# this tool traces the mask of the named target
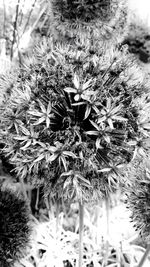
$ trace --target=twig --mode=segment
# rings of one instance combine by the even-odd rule
[[[46,6],[45,5],[39,14],[36,20],[33,25],[29,27],[29,29],[25,32],[23,31],[21,35],[22,36],[18,36],[18,53],[20,57],[19,60],[20,60],[20,64],[22,64],[21,57],[21,51],[20,53],[19,48],[22,43],[22,41],[24,45],[24,34],[25,36],[28,41],[29,42],[31,35],[39,21],[41,17],[45,11],[46,10]],[[23,40],[22,39],[23,37]]]
[[[20,19],[19,26],[21,26],[23,19],[24,13],[22,11],[21,9],[21,12]],[[25,4],[25,0],[24,1],[22,5],[22,9],[23,9]]]
[[[30,20],[33,10],[37,0],[34,0],[34,1],[30,10],[28,18],[23,31],[22,34],[22,36],[25,32]]]
[[[6,11],[5,0],[3,0],[3,11],[4,9],[3,17],[4,21],[3,26],[3,38],[5,35],[6,30],[5,32],[6,25],[5,22],[6,24]]]
[[[45,5],[39,14],[31,29],[31,34],[33,32],[39,21],[41,17],[44,13],[46,11],[46,7]]]
[[[17,25],[19,10],[20,0],[18,0],[16,7],[16,14],[14,24],[13,34],[13,38],[11,48],[10,57],[12,61],[13,55],[13,49],[15,42],[16,37]]]
[[[144,264],[150,252],[150,244],[148,244],[147,248],[139,263],[137,267],[141,267],[145,265]]]

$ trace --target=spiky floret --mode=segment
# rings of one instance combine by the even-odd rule
[[[28,242],[29,242],[30,229],[29,224],[29,208],[26,202],[21,195],[18,194],[14,189],[6,188],[5,188],[1,186],[0,189],[0,262],[4,264],[1,266],[13,266],[14,261],[18,260],[22,255],[23,251],[24,252]]]
[[[14,89],[12,93],[3,106],[3,111],[0,122],[1,130],[1,138],[5,145],[4,151],[16,167],[16,172],[22,179],[26,178],[37,183],[44,183],[48,192],[56,191],[65,196],[70,197],[87,198],[96,191],[103,195],[110,190],[115,187],[118,182],[118,169],[131,160],[133,153],[137,144],[135,140],[144,136],[138,121],[140,116],[138,106],[135,105],[134,99],[143,92],[143,87],[134,81],[134,83],[129,82],[131,78],[126,78],[127,70],[132,64],[126,56],[121,57],[121,52],[113,58],[111,64],[106,63],[103,57],[99,57],[86,48],[77,50],[72,49],[71,46],[62,46],[58,44],[55,48],[44,43],[35,53],[33,61],[30,59],[23,70],[21,70]]]
[[[84,1],[76,0],[78,1],[73,0],[69,1],[63,0],[53,0],[52,3],[53,21],[54,27],[59,33],[62,39],[62,35],[71,39],[72,40],[75,38],[85,41],[90,40],[91,43],[98,42],[100,47],[111,45],[120,42],[124,35],[126,31],[127,21],[127,6],[125,0],[82,0]]]

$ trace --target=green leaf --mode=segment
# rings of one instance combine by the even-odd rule
[[[121,110],[123,106],[124,105],[120,105],[116,107],[114,107],[111,111],[111,115],[112,115],[119,112],[120,110],[121,112]]]
[[[102,116],[104,117],[99,117],[97,121],[97,123],[100,123],[106,120],[106,116]]]
[[[86,89],[91,85],[92,79],[89,80],[85,83],[82,85],[82,89],[85,90]]]
[[[86,134],[89,135],[94,135],[98,136],[100,134],[98,133],[100,132],[96,131],[92,130],[94,131],[87,131]]]
[[[37,140],[37,144],[38,144],[43,148],[45,149],[46,148],[46,144],[42,142],[38,141]]]
[[[106,117],[107,112],[105,111],[107,110],[102,109],[101,112],[102,115]]]
[[[78,174],[74,176],[79,177],[77,178],[84,182],[84,185],[90,187],[91,187],[91,184],[89,180],[85,179],[82,175]]]
[[[113,186],[117,186],[118,181],[116,181],[116,177],[112,177],[114,176],[111,174],[109,175],[108,176],[108,181],[110,188]]]
[[[49,117],[46,117],[46,126],[48,129],[50,125],[50,121]]]
[[[26,136],[14,136],[13,138],[16,140],[22,141],[26,141],[28,137]]]
[[[76,103],[70,104],[73,106],[85,105],[86,103],[87,102],[82,102],[84,101]]]
[[[27,130],[24,126],[20,125],[20,128],[22,132],[23,133],[28,136],[30,135],[30,131],[29,133],[28,128]]]
[[[100,112],[96,105],[96,102],[95,105],[92,106],[92,107],[96,114],[100,114],[98,113]]]
[[[97,171],[98,173],[109,172],[111,171],[111,168],[104,168],[102,169]]]
[[[108,123],[111,129],[113,130],[114,128],[113,123],[111,118],[108,118]]]
[[[96,131],[100,131],[100,129],[98,125],[94,122],[90,120],[91,124],[98,130]]]
[[[79,76],[76,74],[75,73],[73,81],[75,88],[79,89],[80,85]]]
[[[28,111],[28,115],[29,114],[33,116],[40,117],[44,114],[38,111]]]
[[[41,109],[44,114],[46,113],[46,109],[42,102],[38,99],[39,105]]]
[[[96,142],[95,144],[97,149],[101,148],[100,142],[101,144],[101,140],[102,139],[98,138],[97,137]]]
[[[110,137],[107,135],[105,135],[103,136],[105,141],[109,144],[110,142]]]
[[[45,120],[45,118],[43,117],[39,118],[33,125],[38,125],[44,122]]]
[[[63,151],[63,154],[69,156],[73,158],[77,158],[77,157],[73,152],[69,151]]]
[[[50,146],[49,149],[49,151],[54,153],[58,151],[58,148],[55,146]]]
[[[106,107],[109,111],[111,108],[111,98],[108,98],[107,101]]]
[[[30,140],[28,140],[26,144],[22,147],[19,149],[24,150],[25,150],[30,146],[32,141]]]
[[[67,162],[65,158],[66,157],[60,156],[59,158],[59,162],[62,161],[65,171],[67,171]]]
[[[42,154],[38,157],[38,158],[34,160],[34,163],[38,162],[39,161],[40,161],[46,157]]]
[[[77,90],[75,89],[70,87],[66,87],[65,89],[64,87],[64,91],[68,93],[77,93]]]
[[[63,172],[60,176],[60,177],[67,176],[72,176],[73,175],[73,171],[71,170],[67,172]]]
[[[51,162],[57,159],[58,158],[58,154],[54,154],[49,157],[49,161]]]
[[[113,115],[111,118],[115,120],[122,121],[126,121],[129,120],[120,116],[114,115]]]
[[[52,109],[50,100],[47,107],[47,115],[50,114],[50,113]]]
[[[87,105],[86,108],[84,119],[84,120],[87,119],[90,114],[91,110],[91,106],[89,105]]]
[[[137,141],[133,140],[126,143],[130,146],[136,146],[137,145]]]

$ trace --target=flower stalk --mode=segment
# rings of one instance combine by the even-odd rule
[[[84,205],[80,200],[79,203],[79,267],[80,267],[84,266],[82,265],[83,259],[83,249],[84,251],[83,245],[83,241],[84,225]]]
[[[142,257],[138,265],[136,266],[139,267],[143,267],[146,260],[147,259],[150,252],[150,244],[148,244],[148,245],[145,252]]]

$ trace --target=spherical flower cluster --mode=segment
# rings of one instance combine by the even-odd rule
[[[148,176],[147,175],[146,170],[143,170],[143,172],[144,178],[138,177],[138,175],[136,175],[136,179],[135,180],[132,184],[127,190],[127,206],[131,211],[131,219],[134,224],[135,229],[139,232],[142,238],[149,242],[150,238],[150,181]]]
[[[119,175],[120,169],[132,159],[137,144],[136,140],[142,138],[144,134],[138,120],[140,116],[138,108],[133,100],[142,94],[144,87],[134,81],[134,85],[132,85],[125,79],[129,61],[119,55],[113,58],[111,64],[107,67],[102,57],[100,58],[87,49],[74,50],[68,45],[63,46],[59,45],[54,47],[44,44],[35,52],[35,57],[29,59],[26,63],[25,68],[21,70],[11,94],[5,98],[4,104],[2,108],[0,123],[1,131],[1,140],[5,145],[4,151],[11,161],[16,167],[16,173],[20,178],[29,180],[31,182],[44,183],[45,187],[45,192],[51,193],[55,191],[68,198],[87,198],[88,194],[94,194],[95,190],[103,196],[109,191],[114,189],[118,185],[120,177]]]
[[[0,266],[13,266],[14,261],[18,260],[21,256],[29,240],[30,231],[29,222],[29,209],[27,204],[23,197],[13,190],[9,189],[7,189],[1,186],[0,189],[0,261],[2,265]]]
[[[109,20],[109,17],[110,19],[112,13],[115,13],[115,9],[117,8],[116,3],[116,1],[105,0],[93,0],[73,1],[75,0],[69,1],[59,0],[55,0],[54,2],[55,8],[61,12],[62,16],[62,20],[67,19],[71,21],[76,21],[77,19],[80,21],[87,22],[87,23],[92,21],[98,18],[99,19],[105,21]]]
[[[73,0],[69,1],[63,0],[53,0],[51,7],[53,15],[53,20],[54,28],[58,31],[60,38],[65,35],[67,41],[67,37],[72,39],[79,39],[85,42],[89,41],[90,43],[94,42],[98,42],[101,47],[108,45],[112,46],[113,42],[115,44],[123,40],[124,33],[126,32],[127,20],[127,6],[125,0],[82,0],[84,1],[76,0],[78,1]]]

